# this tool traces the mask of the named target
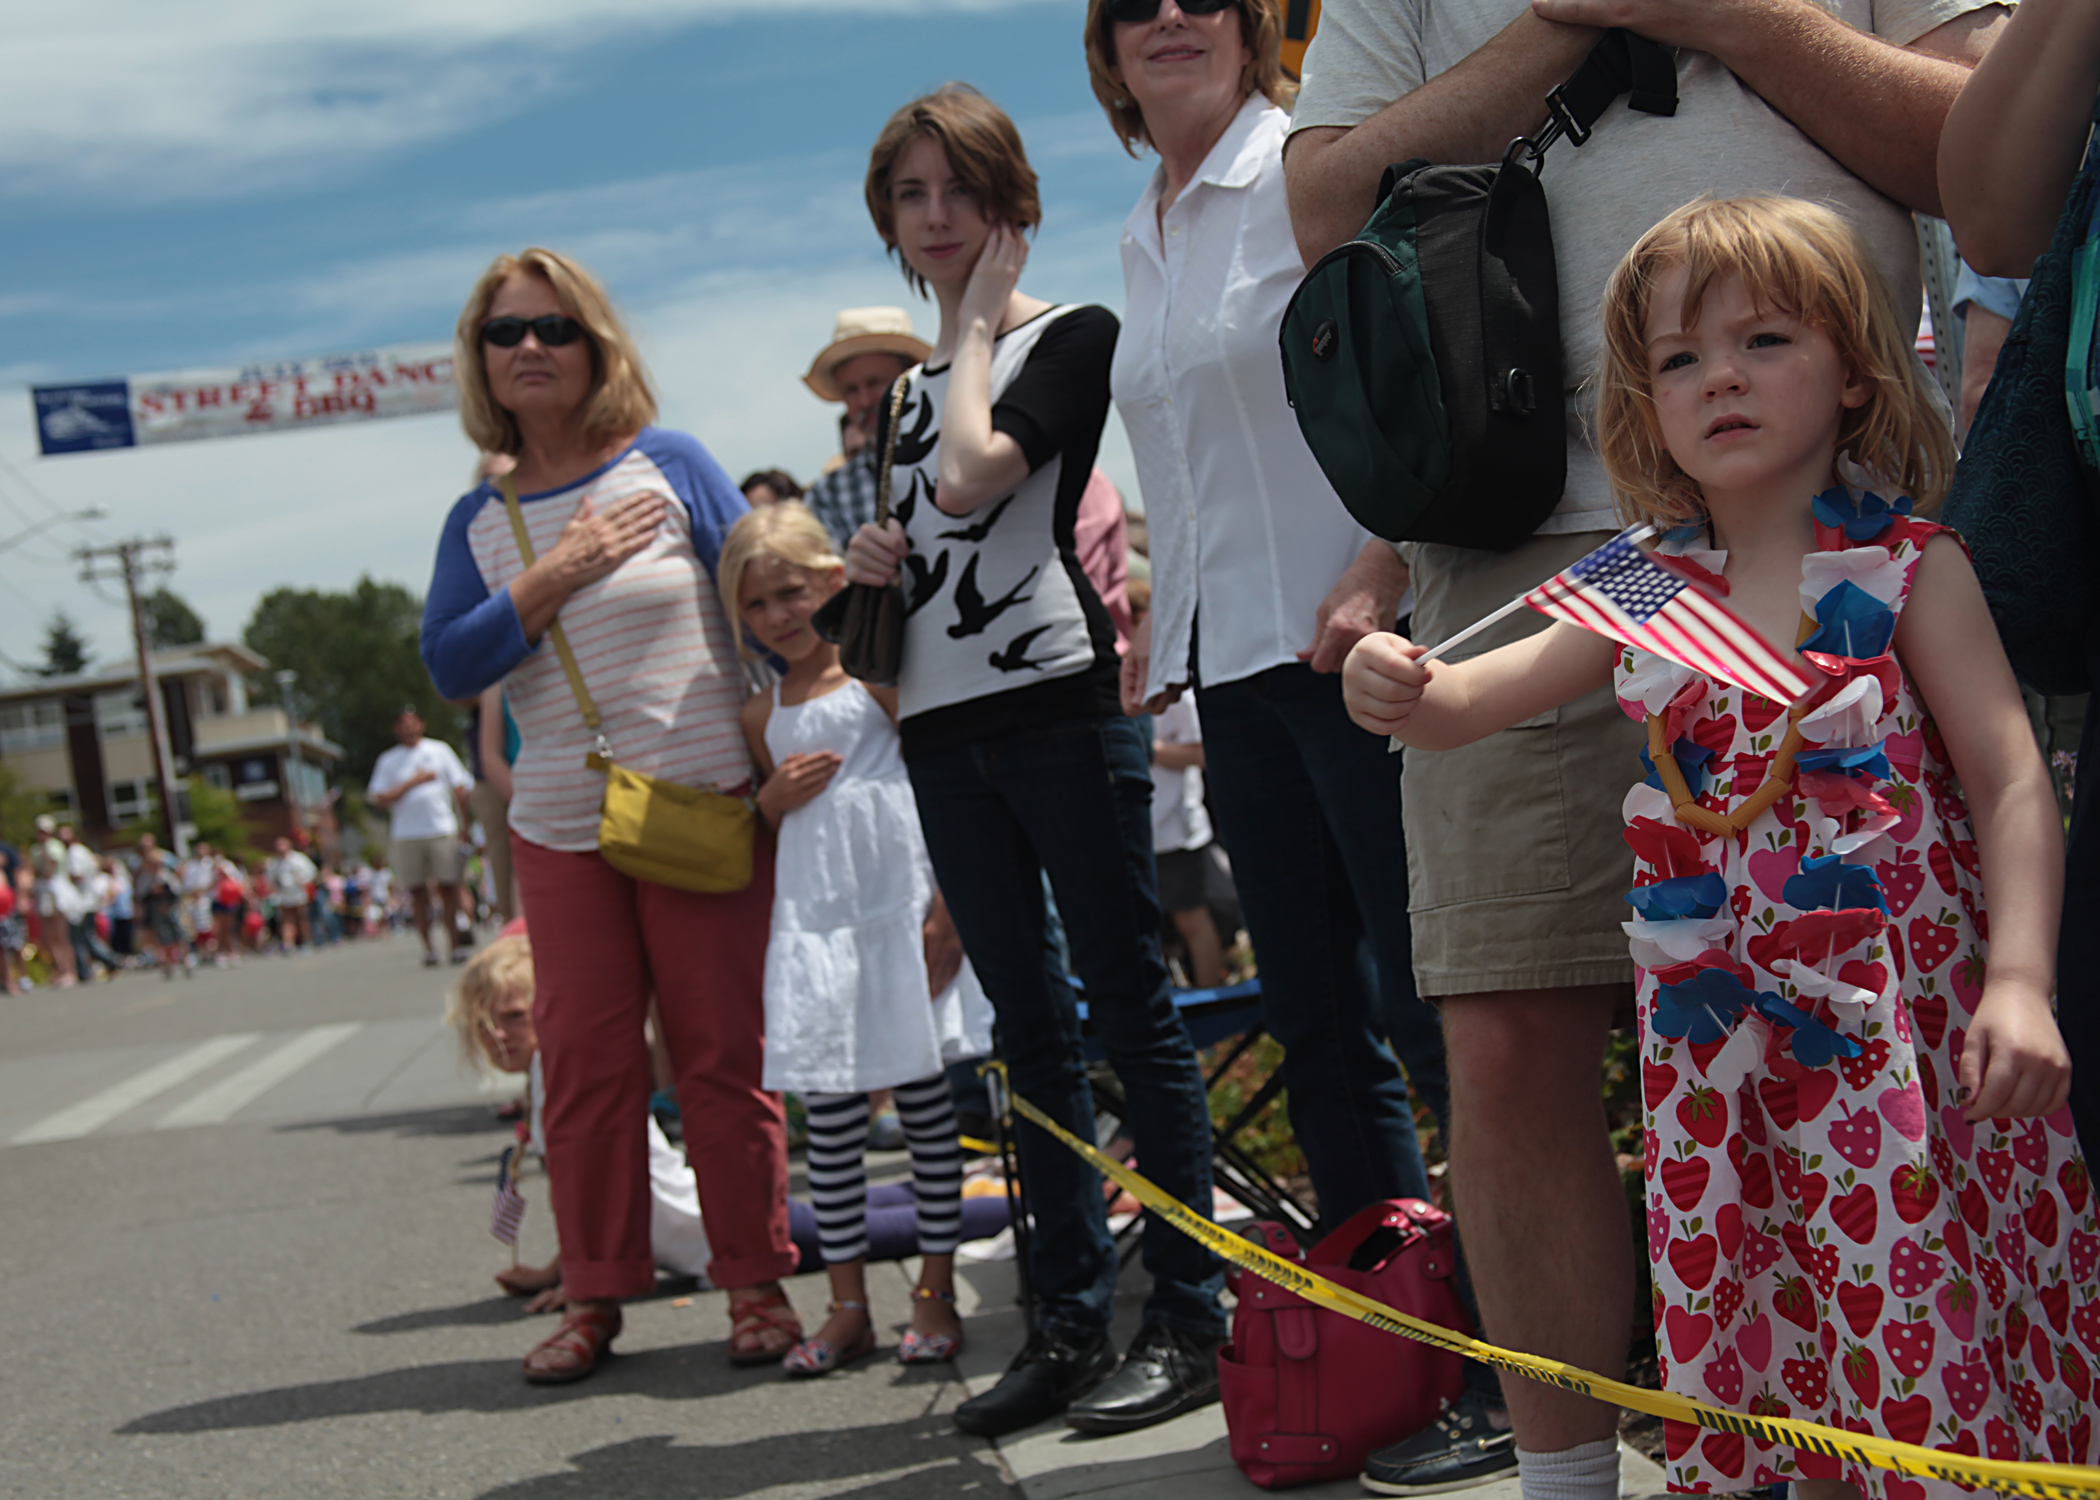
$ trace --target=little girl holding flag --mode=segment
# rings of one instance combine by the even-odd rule
[[[1636,870],[1627,930],[1640,972],[1648,1233],[1665,1386],[1700,1401],[1995,1458],[2084,1463],[2092,1456],[2093,1371],[2100,1362],[2099,1236],[2086,1166],[2065,1104],[2070,1066],[2051,1011],[2062,833],[2048,779],[1978,584],[1953,533],[1914,516],[1944,493],[1953,459],[1943,420],[1926,394],[1893,303],[1852,230],[1828,210],[1789,199],[1690,204],[1643,236],[1606,289],[1599,448],[1636,527],[1524,598],[1558,623],[1528,639],[1454,666],[1391,634],[1363,640],[1345,667],[1345,694],[1357,723],[1429,752],[1470,742],[1610,681],[1649,739],[1624,815]],[[1789,1480],[1810,1500],[1854,1494],[1954,1500],[1957,1489],[1671,1422],[1666,1438],[1673,1490],[1720,1491]],[[1632,546],[1650,527],[1664,534],[1655,556]]]

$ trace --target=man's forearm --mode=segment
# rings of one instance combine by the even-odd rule
[[[1312,128],[1290,138],[1285,149],[1285,174],[1292,220],[1301,254],[1308,265],[1355,235],[1372,210],[1379,181],[1387,166],[1418,157],[1440,164],[1498,161],[1511,140],[1536,128],[1545,119],[1545,95],[1573,73],[1599,34],[1595,29],[1543,20],[1526,11],[1463,61],[1349,130]]]
[[[2096,91],[2100,91],[2100,7],[2087,0],[2024,0],[1950,112],[1939,146],[1939,172],[1947,216],[1966,260],[1984,274],[2022,277],[2047,247],[2077,168]]]
[[[1948,113],[1970,74],[1965,62],[1896,46],[1844,24],[1807,0],[1788,0],[1782,4],[1744,6],[1717,45],[1716,57],[1756,93],[1855,176],[1908,209],[1938,215],[1941,205],[1937,173],[1938,142]]]

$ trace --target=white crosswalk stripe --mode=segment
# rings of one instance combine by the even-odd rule
[[[174,1088],[259,1041],[261,1033],[247,1032],[214,1037],[43,1119],[12,1139],[18,1145],[64,1141],[86,1136],[134,1108]]]
[[[224,1123],[240,1110],[364,1028],[358,1023],[318,1026],[301,1033],[176,1107],[155,1126],[158,1130]]]

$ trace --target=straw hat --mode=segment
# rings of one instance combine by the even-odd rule
[[[841,402],[844,398],[833,381],[833,372],[839,363],[865,353],[893,353],[915,364],[923,361],[932,347],[913,332],[909,312],[896,306],[846,309],[837,314],[832,342],[817,355],[804,379],[806,384],[823,400]]]

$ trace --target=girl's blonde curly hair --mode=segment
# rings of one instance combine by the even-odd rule
[[[844,566],[833,536],[806,506],[799,501],[787,501],[751,510],[737,520],[724,540],[717,567],[718,590],[729,615],[740,655],[755,661],[761,654],[745,630],[740,599],[742,575],[755,557],[769,554],[812,573],[826,573]]]
[[[1785,197],[1700,198],[1674,212],[1644,234],[1613,273],[1603,297],[1603,347],[1598,378],[1598,449],[1625,519],[1666,528],[1705,518],[1702,493],[1668,451],[1655,413],[1645,332],[1656,286],[1669,271],[1687,271],[1681,326],[1695,327],[1705,296],[1716,283],[1739,276],[1761,309],[1780,308],[1828,335],[1846,364],[1869,388],[1868,400],[1843,415],[1836,451],[1928,512],[1943,499],[1954,467],[1954,445],[1941,402],[1935,401],[1888,286],[1856,231],[1832,209]]]
[[[534,974],[529,940],[523,934],[499,937],[477,951],[446,995],[445,1019],[453,1031],[463,1065],[492,1074],[496,1069],[494,1008],[512,993],[533,994]]]

